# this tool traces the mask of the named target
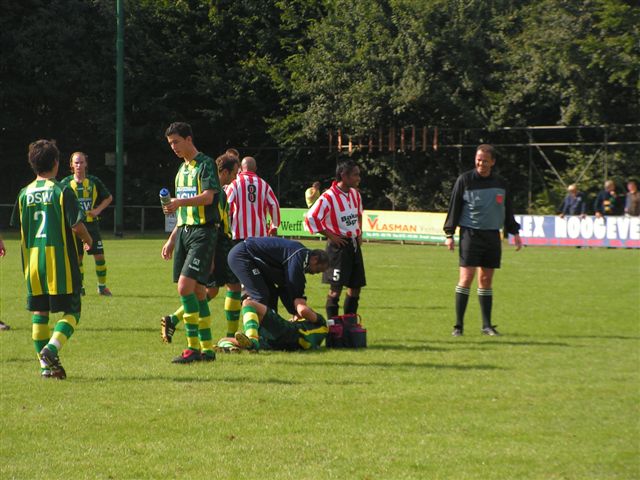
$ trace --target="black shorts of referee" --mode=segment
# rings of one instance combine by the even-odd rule
[[[366,286],[366,281],[363,257],[361,248],[354,239],[345,238],[346,244],[340,247],[329,241],[327,243],[326,250],[329,257],[329,268],[323,274],[323,283],[330,284],[332,290],[337,290],[344,286],[351,288],[360,288]]]
[[[499,230],[482,230],[460,227],[459,240],[459,265],[462,267],[469,267],[500,268],[501,258],[502,243]]]

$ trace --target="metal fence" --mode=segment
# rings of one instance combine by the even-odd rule
[[[160,205],[123,205],[124,231],[135,231],[143,234],[147,231],[164,231],[165,227],[165,218]],[[103,230],[111,230],[115,233],[115,224],[114,219],[115,207],[111,204],[100,218],[101,226]],[[0,204],[0,230],[5,230],[9,228],[10,219],[14,205],[12,204]]]

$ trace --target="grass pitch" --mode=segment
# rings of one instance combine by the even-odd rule
[[[457,280],[457,255],[433,246],[369,244],[364,249],[369,287],[363,289],[360,312],[368,330],[369,349],[359,351],[275,352],[219,356],[217,362],[183,366],[169,363],[185,344],[182,327],[169,347],[160,343],[159,318],[178,306],[169,263],[160,259],[161,238],[116,240],[107,237],[105,243],[111,299],[96,296],[92,258],[85,258],[86,295],[79,329],[60,355],[69,377],[66,381],[41,380],[30,336],[30,317],[24,309],[24,291],[17,240],[7,240],[8,256],[0,260],[1,318],[13,328],[0,334],[0,479],[59,478],[136,479],[142,478],[289,479],[628,479],[640,477],[640,252],[631,250],[527,248],[517,253],[505,245],[503,266],[494,279],[494,321],[504,336],[492,338],[480,336],[480,314],[473,285],[464,338],[452,338],[454,286]],[[313,307],[323,312],[326,289],[317,277],[308,277],[308,298]],[[213,300],[214,336],[222,335],[225,328],[221,298]]]

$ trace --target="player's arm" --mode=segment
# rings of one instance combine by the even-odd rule
[[[446,237],[445,244],[449,250],[453,251],[455,242],[454,237],[455,231],[459,221],[462,210],[463,202],[464,184],[461,177],[459,177],[454,186],[451,196],[448,212],[443,229]]]
[[[309,307],[306,302],[306,298],[296,298],[294,301],[295,316],[296,314],[298,318],[303,318],[314,323],[318,321],[318,314]]]
[[[207,189],[200,194],[186,198],[172,198],[170,202],[163,206],[164,213],[175,213],[179,207],[190,207],[211,205],[214,200],[215,194],[217,190],[211,189]]]
[[[175,248],[175,243],[177,235],[178,228],[179,227],[175,226],[171,233],[169,237],[163,246],[161,251],[161,255],[163,259],[168,260],[172,258],[172,255]]]
[[[87,251],[92,247],[93,240],[86,227],[84,222],[79,222],[74,225],[71,228],[76,235],[81,239],[84,244],[84,250]]]
[[[113,196],[109,194],[109,196],[105,198],[96,206],[91,210],[87,212],[86,213],[91,216],[95,218],[95,217],[99,217],[104,210],[105,209],[111,204],[113,200]]]
[[[269,231],[269,236],[277,236],[277,230],[280,225],[280,208],[279,203],[273,191],[269,185],[268,187],[267,198],[267,202],[269,206],[269,213],[271,220]]]

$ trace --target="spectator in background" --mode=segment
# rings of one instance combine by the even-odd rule
[[[241,171],[233,182],[225,189],[227,196],[231,225],[232,238],[237,241],[252,237],[275,236],[280,223],[280,208],[277,198],[268,183],[256,174],[257,166],[254,157],[244,157],[241,163]],[[269,225],[267,215],[271,216]]]
[[[614,180],[607,180],[604,185],[604,189],[598,195],[595,201],[594,206],[595,215],[598,219],[604,216],[615,215],[623,215],[623,199],[617,195]]]
[[[583,193],[578,191],[576,184],[572,184],[567,187],[568,193],[561,204],[559,216],[562,218],[566,215],[580,215],[583,219],[586,215],[586,201]]]
[[[305,192],[305,199],[307,208],[310,208],[320,196],[321,185],[319,181],[315,181]]]
[[[626,195],[626,199],[624,213],[631,216],[640,216],[640,192],[638,191],[637,180],[630,179],[627,183],[627,188],[628,192]]]

